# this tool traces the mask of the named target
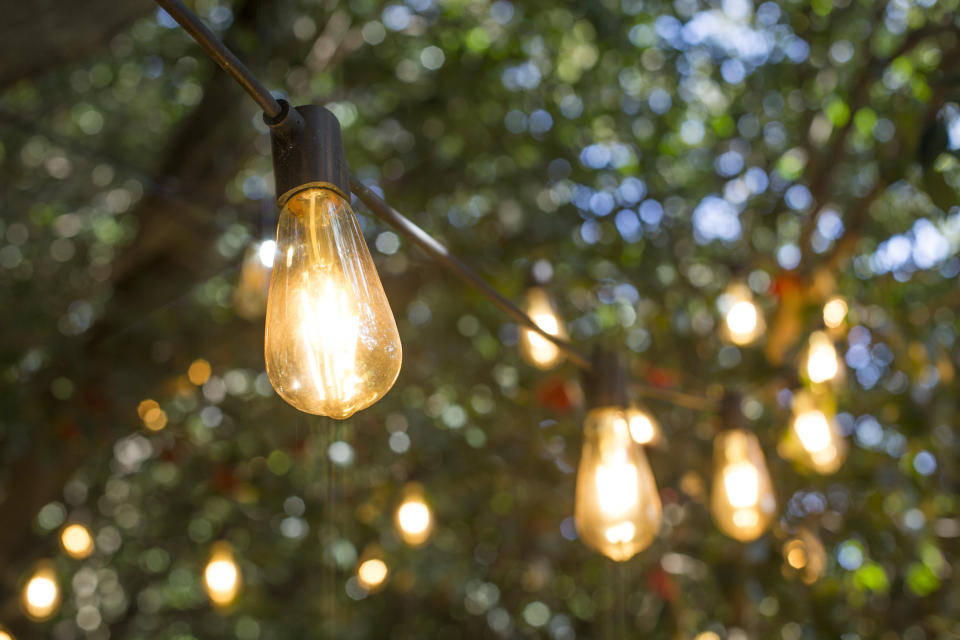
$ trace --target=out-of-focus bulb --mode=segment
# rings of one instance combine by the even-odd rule
[[[846,442],[836,425],[834,415],[808,391],[803,390],[797,392],[794,397],[793,414],[791,429],[784,444],[788,455],[801,464],[819,473],[826,474],[835,472],[841,465],[846,457],[847,449]]]
[[[3,629],[0,629],[0,640],[13,640],[13,636],[10,635],[10,633]]]
[[[784,559],[789,567],[799,573],[804,583],[809,585],[815,582],[825,572],[827,561],[826,552],[822,543],[816,535],[805,528],[801,528],[796,535],[787,541],[783,546],[782,551]]]
[[[662,432],[658,422],[649,411],[636,405],[629,408],[626,413],[627,415],[630,434],[633,440],[637,443],[643,445],[650,445],[658,443],[662,438]]]
[[[433,517],[430,509],[421,496],[419,490],[413,489],[408,489],[406,497],[396,511],[396,523],[398,531],[405,542],[412,546],[420,546],[428,540],[433,530]]]
[[[842,365],[832,340],[825,332],[817,331],[812,333],[809,339],[804,370],[809,380],[814,383],[823,383],[835,379],[840,375]]]
[[[561,338],[567,338],[566,330],[555,306],[548,293],[541,287],[533,287],[527,290],[525,297],[525,310],[535,323],[548,334]],[[554,344],[532,330],[522,328],[519,337],[519,347],[522,357],[529,363],[541,369],[546,370],[555,367],[562,359],[562,353]]]
[[[308,188],[293,195],[282,208],[277,231],[277,252],[272,273],[267,307],[265,349],[266,368],[271,383],[282,398],[301,411],[343,419],[379,400],[393,386],[401,366],[401,345],[395,321],[355,215],[345,200],[330,189]]]
[[[833,297],[824,304],[823,311],[823,318],[825,326],[829,328],[836,328],[842,325],[846,317],[848,310],[848,306],[845,300],[841,297]]]
[[[578,534],[585,544],[618,562],[625,561],[650,544],[658,532],[661,521],[661,502],[653,476],[643,450],[631,438],[627,412],[618,407],[604,407],[591,410],[585,420],[583,449],[578,471],[575,501],[575,521]]]
[[[362,562],[357,569],[357,579],[360,585],[365,589],[372,592],[382,586],[388,575],[389,571],[388,567],[384,561],[378,558],[371,558]]]
[[[261,318],[265,314],[271,272],[276,251],[276,244],[274,240],[266,240],[250,245],[246,251],[241,266],[240,278],[234,292],[234,306],[239,316],[248,320],[255,320]]]
[[[61,597],[59,586],[53,571],[49,566],[43,565],[36,569],[24,586],[21,593],[21,608],[28,617],[36,621],[41,621],[49,618],[55,613],[59,606]]]
[[[755,342],[765,330],[765,320],[748,287],[739,283],[731,284],[718,301],[718,307],[724,319],[722,335],[728,341],[741,346]]]
[[[88,529],[82,524],[75,523],[69,525],[62,530],[60,538],[61,545],[67,554],[76,559],[83,559],[89,557],[94,549],[94,541]]]
[[[714,449],[714,473],[711,509],[716,523],[723,532],[739,541],[750,541],[762,534],[771,521],[776,509],[776,501],[763,453],[755,436],[739,429],[721,431],[715,438]]]
[[[235,560],[230,546],[225,541],[215,544],[204,570],[204,585],[207,595],[215,605],[224,607],[233,603],[239,593],[242,583],[240,569]]]

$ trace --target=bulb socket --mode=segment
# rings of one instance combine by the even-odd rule
[[[584,392],[588,410],[605,407],[627,407],[626,372],[621,359],[616,352],[596,347],[591,356],[591,370],[584,373],[583,382]]]
[[[332,190],[348,201],[350,192],[349,175],[339,122],[332,112],[319,105],[304,105],[292,108],[286,100],[279,100],[282,107],[281,114],[274,118],[263,117],[271,132],[271,144],[277,202],[281,208],[295,193],[308,188],[324,188]]]

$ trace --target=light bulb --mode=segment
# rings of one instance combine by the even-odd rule
[[[426,542],[432,533],[433,525],[433,517],[430,509],[419,493],[418,489],[408,489],[408,494],[396,511],[396,523],[398,531],[405,542],[412,546],[418,546]]]
[[[724,319],[722,335],[728,341],[741,346],[749,344],[757,340],[765,329],[765,321],[760,309],[755,303],[749,288],[741,283],[731,284],[717,302]]]
[[[21,593],[21,607],[28,617],[36,621],[41,621],[50,618],[58,609],[60,602],[60,590],[54,572],[48,565],[44,564],[37,568],[24,586]]]
[[[661,441],[662,435],[660,425],[650,412],[645,409],[635,405],[626,410],[630,434],[633,440],[637,443],[643,445],[652,445]]]
[[[842,325],[846,317],[848,310],[848,306],[845,300],[841,297],[837,296],[832,298],[826,302],[823,308],[823,318],[825,326],[829,328],[836,328]]]
[[[246,320],[255,320],[263,317],[266,309],[267,297],[272,267],[276,251],[276,244],[274,240],[267,240],[250,245],[247,249],[241,265],[240,277],[234,292],[234,305],[238,315]]]
[[[371,558],[362,562],[357,569],[357,580],[367,591],[373,591],[379,588],[384,582],[388,576],[389,570],[385,562],[378,558]]]
[[[564,339],[568,336],[558,312],[549,295],[542,287],[532,287],[525,293],[525,311],[539,327],[549,334]],[[562,359],[562,353],[553,343],[530,329],[520,328],[519,347],[522,357],[531,364],[543,370],[554,368]]]
[[[204,587],[209,598],[216,606],[228,606],[236,599],[242,584],[240,569],[235,560],[230,546],[223,541],[214,546],[204,570]]]
[[[842,372],[842,365],[831,338],[824,331],[815,331],[810,335],[804,368],[807,378],[814,383],[823,383],[837,378]]]
[[[13,636],[8,632],[0,627],[0,640],[13,640]]]
[[[94,549],[94,543],[91,535],[88,529],[82,524],[75,523],[69,525],[62,530],[60,538],[61,545],[68,555],[76,559],[84,559],[91,555]]]
[[[583,448],[577,478],[575,504],[575,521],[578,534],[586,545],[619,562],[625,561],[650,544],[659,530],[661,519],[661,502],[653,476],[643,450],[631,439],[627,413],[622,409],[615,407],[602,407],[590,411],[585,419]]]
[[[712,514],[719,528],[728,535],[740,541],[750,541],[761,535],[771,522],[776,509],[776,502],[762,450],[755,436],[739,429],[719,431],[714,440],[714,473],[711,503]]]
[[[805,528],[801,528],[796,535],[787,541],[783,546],[782,551],[784,559],[789,567],[799,573],[804,583],[809,585],[815,582],[825,572],[827,561],[826,552],[822,543],[814,533]]]
[[[847,451],[846,441],[838,430],[833,414],[808,391],[800,391],[795,394],[793,406],[793,417],[790,431],[785,442],[786,454],[801,464],[821,474],[834,473],[844,461]]]
[[[282,398],[301,411],[343,419],[379,400],[393,386],[401,366],[401,345],[394,318],[357,221],[348,203],[331,189],[311,188],[296,192],[282,208],[277,231],[277,253],[272,274],[267,307],[265,349],[266,368],[271,383]]]

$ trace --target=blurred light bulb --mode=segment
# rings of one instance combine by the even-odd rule
[[[842,325],[846,317],[848,310],[848,306],[845,300],[841,297],[834,297],[827,301],[823,308],[823,318],[825,326],[829,328],[836,328]]]
[[[88,529],[82,524],[75,523],[69,525],[62,530],[60,538],[61,545],[68,555],[76,559],[84,559],[91,555],[94,549],[94,541]]]
[[[389,571],[385,562],[378,558],[372,558],[364,561],[360,564],[357,570],[357,578],[360,585],[369,591],[375,590],[381,586],[387,578]]]
[[[806,375],[812,383],[823,383],[837,378],[841,371],[841,364],[832,340],[825,332],[817,331],[812,333],[809,339],[805,367]]]
[[[819,473],[826,474],[835,472],[844,461],[847,451],[846,442],[836,425],[833,414],[824,407],[818,405],[815,397],[809,391],[798,391],[794,397],[792,426],[785,443],[788,456]]]
[[[355,216],[348,203],[330,189],[310,188],[294,194],[281,211],[277,232],[277,258],[274,264],[267,306],[265,353],[267,373],[275,389],[283,399],[301,411],[343,419],[379,400],[394,384],[401,366],[401,345],[394,318]]]
[[[419,546],[428,540],[432,532],[433,526],[433,517],[430,509],[416,490],[408,490],[408,495],[396,511],[396,525],[404,541],[411,546]]]
[[[726,534],[740,541],[750,541],[762,534],[772,520],[776,507],[776,501],[762,451],[755,436],[738,429],[718,432],[714,444],[714,473],[711,509],[718,527]]]
[[[817,536],[806,528],[801,528],[798,533],[784,544],[782,550],[783,556],[788,566],[799,573],[804,583],[809,585],[816,581],[822,575],[826,568],[827,560],[825,548]]]
[[[622,409],[611,406],[591,410],[587,415],[584,428],[584,442],[577,478],[575,505],[575,521],[578,534],[584,543],[615,561],[625,561],[650,544],[660,528],[661,516],[661,504],[655,481],[642,448],[631,439],[627,413]]]
[[[637,443],[643,445],[650,445],[658,443],[662,438],[662,434],[660,426],[656,419],[647,410],[637,406],[632,406],[627,411],[627,415],[630,434],[633,440]]]
[[[50,618],[58,609],[60,602],[60,590],[54,572],[48,565],[44,564],[33,573],[24,586],[21,595],[21,606],[26,615],[33,620],[40,621]]]
[[[541,287],[532,287],[525,293],[525,311],[539,327],[549,334],[564,339],[568,336],[558,312],[548,293]],[[544,370],[554,368],[562,359],[562,353],[554,344],[530,329],[520,328],[519,347],[522,357],[530,364]]]
[[[277,245],[272,239],[250,245],[246,251],[241,266],[240,277],[234,292],[234,306],[238,315],[246,320],[257,320],[265,314],[271,272]]]
[[[764,318],[748,287],[739,283],[731,284],[718,301],[718,306],[724,317],[723,335],[726,340],[737,345],[747,345],[757,340],[766,328]]]
[[[240,590],[242,583],[240,569],[235,560],[230,546],[223,541],[214,545],[212,552],[204,570],[204,587],[209,598],[216,606],[227,606],[234,602]]]
[[[0,629],[0,640],[13,640],[13,637],[6,630]]]

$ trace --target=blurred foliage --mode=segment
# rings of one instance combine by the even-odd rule
[[[8,87],[0,97],[0,312],[3,316],[0,457],[5,536],[27,533],[25,547],[4,546],[1,621],[23,638],[361,638],[602,637],[628,624],[631,637],[682,638],[871,638],[917,640],[960,637],[960,584],[953,577],[960,551],[956,377],[960,258],[960,104],[956,0],[822,0],[795,2],[614,0],[568,4],[472,0],[198,2],[195,8],[267,82],[298,103],[324,103],[340,117],[352,169],[512,298],[519,300],[534,261],[552,264],[551,289],[577,342],[601,341],[629,352],[634,375],[648,383],[716,395],[725,387],[742,391],[744,422],[763,442],[782,509],[774,531],[745,546],[716,531],[706,510],[714,417],[650,400],[670,444],[649,454],[665,505],[663,531],[652,547],[618,568],[576,542],[571,516],[582,417],[565,385],[578,374],[569,364],[547,376],[524,366],[515,353],[516,328],[381,224],[359,212],[404,340],[405,367],[385,400],[342,424],[297,413],[276,397],[262,371],[262,323],[236,318],[232,295],[244,249],[270,232],[274,218],[268,141],[257,111],[166,15],[150,14],[112,36],[96,54]],[[830,294],[843,295],[852,306],[839,347],[850,369],[836,402],[852,454],[834,477],[807,476],[774,453],[789,419],[788,374]],[[746,280],[771,320],[766,346],[737,349],[719,341],[716,298],[734,278]],[[53,557],[65,596],[59,615],[40,626],[17,621],[16,596],[25,571],[41,557]],[[202,566],[216,540],[229,540],[243,569],[244,589],[234,608],[215,612],[203,595]],[[430,544],[408,550],[391,527],[407,481],[421,482],[439,523]],[[780,547],[802,527],[816,531],[827,553],[825,573],[810,585],[784,561]],[[92,526],[97,551],[87,560],[70,560],[57,547],[57,531],[68,518]],[[353,577],[359,559],[376,545],[391,571],[383,590],[367,595]],[[191,361],[203,357],[213,372],[199,387],[186,378]],[[150,397],[162,413],[141,422],[136,407]],[[32,460],[30,476],[11,473],[19,460]]]

